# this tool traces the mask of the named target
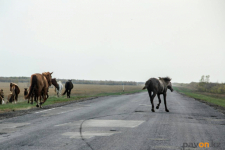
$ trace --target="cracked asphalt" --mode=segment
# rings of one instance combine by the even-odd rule
[[[102,97],[86,101],[79,102],[48,109],[38,109],[27,114],[6,119],[0,120],[0,149],[8,150],[47,150],[51,149],[85,150],[167,150],[193,149],[196,150],[205,148],[199,147],[198,143],[204,142],[209,142],[209,148],[204,149],[225,149],[225,116],[221,112],[210,106],[182,95],[176,92],[168,92],[167,101],[167,106],[170,111],[169,113],[165,112],[163,100],[159,109],[156,109],[154,113],[151,110],[151,105],[147,92],[137,93],[138,94],[115,96]],[[154,100],[155,107],[158,102],[156,97]]]

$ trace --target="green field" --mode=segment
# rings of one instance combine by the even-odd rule
[[[43,107],[49,105],[57,103],[61,103],[64,102],[80,100],[82,99],[96,97],[106,96],[115,95],[131,94],[133,93],[144,92],[144,90],[136,90],[132,91],[123,92],[109,93],[103,93],[92,95],[75,96],[71,96],[71,98],[66,98],[66,96],[59,97],[59,98],[55,96],[50,96],[44,104],[42,105]],[[3,112],[17,110],[24,110],[34,108],[36,107],[36,103],[35,101],[33,105],[27,103],[27,101],[23,100],[25,101],[19,102],[17,104],[11,103],[13,104],[9,103],[2,105],[0,105],[0,113]]]
[[[173,87],[175,91],[176,90],[178,92],[186,95],[193,98],[203,100],[210,103],[215,104],[220,106],[225,107],[225,98],[219,98],[212,95],[212,96],[205,95],[200,93],[198,93],[195,91],[187,88],[181,87]]]

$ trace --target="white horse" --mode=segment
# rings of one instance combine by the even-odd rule
[[[59,89],[56,88],[56,91],[58,98],[60,94],[61,96],[61,92],[63,88],[63,83],[62,85],[61,81],[58,81],[57,83],[59,87]]]

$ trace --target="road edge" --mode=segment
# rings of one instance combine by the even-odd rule
[[[186,97],[188,97],[200,102],[203,103],[207,104],[207,105],[212,107],[220,112],[225,115],[225,108],[221,106],[208,102],[204,100],[191,97],[189,97],[189,96],[184,94],[177,91],[176,92]]]

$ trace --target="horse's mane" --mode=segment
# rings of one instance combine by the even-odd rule
[[[169,81],[173,80],[169,77],[159,77],[159,79],[163,79],[165,81]]]
[[[47,77],[47,76],[51,76],[52,73],[48,72],[43,72],[42,75],[43,75]]]
[[[50,78],[52,73],[48,72],[43,72],[42,75],[46,77],[47,80],[49,85],[51,85],[51,81]]]

